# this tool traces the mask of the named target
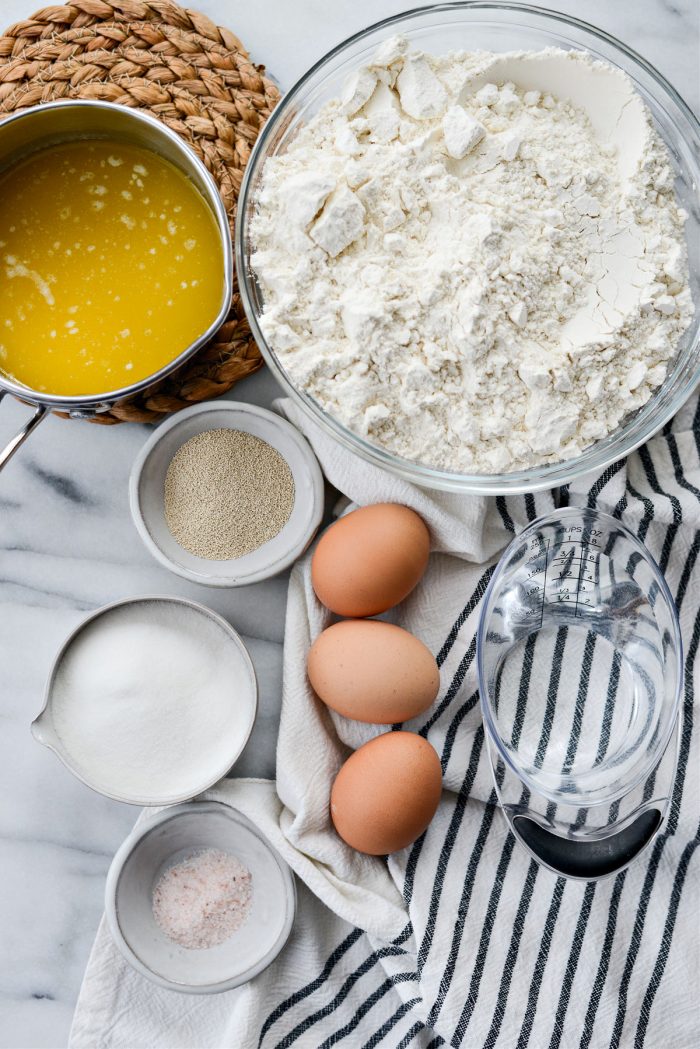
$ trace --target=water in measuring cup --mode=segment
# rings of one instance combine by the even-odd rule
[[[609,794],[615,784],[629,778],[653,744],[663,692],[663,642],[647,592],[634,580],[634,566],[616,564],[592,541],[574,537],[565,541],[534,539],[530,556],[518,569],[511,586],[499,599],[503,645],[494,681],[494,704],[501,739],[522,771],[546,794],[587,802]]]

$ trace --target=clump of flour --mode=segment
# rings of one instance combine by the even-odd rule
[[[393,38],[381,46],[372,64],[352,75],[341,98],[329,102],[299,133],[284,154],[266,161],[253,224],[253,266],[264,292],[263,332],[293,380],[351,429],[400,456],[456,471],[494,473],[570,458],[615,429],[627,414],[642,406],[665,378],[667,365],[692,317],[682,213],[675,200],[669,157],[629,79],[582,52],[545,51],[510,55],[459,52],[440,57],[409,51],[403,38]]]

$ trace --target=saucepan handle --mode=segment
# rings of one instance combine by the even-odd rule
[[[0,453],[0,470],[7,464],[14,454],[48,413],[48,409],[40,405],[24,426],[9,442]],[[0,391],[0,401],[5,395],[5,391]]]

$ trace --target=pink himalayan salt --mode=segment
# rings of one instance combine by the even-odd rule
[[[244,923],[250,910],[252,899],[252,880],[250,872],[233,856],[217,849],[207,849],[195,853],[167,869],[160,877],[154,889],[152,903],[155,920],[167,937],[184,948],[193,949],[211,948],[225,941]]]

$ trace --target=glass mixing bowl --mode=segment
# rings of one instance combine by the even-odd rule
[[[386,19],[347,39],[312,67],[284,97],[260,134],[248,164],[239,196],[236,238],[236,266],[244,306],[256,340],[267,363],[287,394],[327,433],[360,457],[409,481],[429,488],[487,494],[515,493],[561,486],[588,472],[599,471],[645,442],[678,411],[700,379],[700,124],[685,102],[653,66],[613,37],[577,19],[543,9],[515,3],[489,3],[476,1],[421,8]],[[647,403],[612,434],[569,460],[504,474],[457,474],[398,457],[348,429],[292,381],[262,333],[259,323],[264,301],[250,263],[253,248],[249,227],[266,158],[284,152],[295,135],[329,99],[338,96],[347,74],[366,63],[382,40],[400,32],[415,46],[438,55],[455,49],[495,51],[540,50],[549,47],[584,50],[627,73],[648,107],[669,150],[676,177],[676,196],[689,215],[686,227],[695,317],[680,343],[663,384]]]

